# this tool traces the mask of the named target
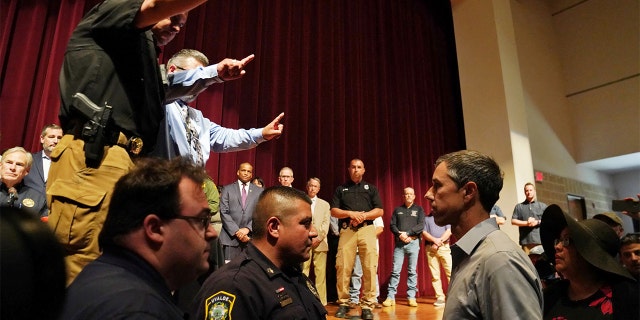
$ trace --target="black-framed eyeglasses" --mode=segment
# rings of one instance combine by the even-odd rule
[[[185,71],[186,70],[188,70],[184,68],[177,65],[174,65],[177,69]]]
[[[562,246],[565,247],[569,246],[572,242],[571,238],[566,238],[564,239],[554,239],[554,246],[556,246],[560,243],[562,243]]]
[[[189,221],[195,221],[199,222],[201,227],[205,230],[210,226],[211,222],[211,217],[209,216],[204,217],[200,216],[194,216],[196,217],[190,216],[176,216],[169,219],[177,219]]]

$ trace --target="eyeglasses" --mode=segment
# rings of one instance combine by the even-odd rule
[[[554,239],[554,246],[556,246],[560,243],[562,243],[562,246],[565,247],[569,246],[572,242],[571,238],[566,238],[564,239]]]
[[[169,219],[177,219],[189,221],[195,221],[199,222],[201,227],[205,230],[208,228],[211,223],[211,218],[209,215],[205,217],[198,216],[194,217],[190,216],[176,216]]]

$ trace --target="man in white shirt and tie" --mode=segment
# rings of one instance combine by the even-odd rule
[[[220,198],[220,211],[223,227],[219,237],[221,243],[223,247],[223,251],[225,263],[229,262],[234,257],[244,250],[251,239],[252,221],[252,216],[259,197],[263,189],[251,183],[250,182],[253,176],[253,166],[248,163],[241,163],[237,172],[238,181],[224,186]]]
[[[38,191],[45,195],[46,183],[51,162],[51,158],[50,157],[51,153],[63,135],[63,130],[58,124],[49,124],[44,127],[41,132],[40,139],[43,149],[40,151],[32,154],[33,162],[31,169],[24,179],[24,184],[29,187]]]

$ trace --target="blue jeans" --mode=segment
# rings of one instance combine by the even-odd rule
[[[407,298],[412,299],[416,298],[417,286],[417,264],[420,247],[420,239],[416,239],[407,244],[400,241],[396,241],[396,245],[394,249],[393,260],[393,268],[389,282],[387,299],[394,300],[397,292],[397,288],[400,278],[400,274],[404,261],[405,256],[408,256],[408,264],[407,269],[408,273],[407,282]]]
[[[350,298],[350,302],[355,303],[359,303],[359,299],[361,287],[361,280],[363,273],[362,266],[359,255],[356,255],[356,259],[354,265],[353,271],[351,277],[351,281],[349,289]]]
[[[361,279],[363,274],[362,265],[360,261],[359,255],[356,255],[356,259],[354,265],[354,267],[352,272],[349,290],[350,302],[358,304],[360,300],[361,283]],[[380,282],[376,281],[377,285],[376,286],[376,299],[380,291],[379,288],[379,283]]]

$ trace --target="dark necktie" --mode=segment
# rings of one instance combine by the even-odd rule
[[[246,206],[247,192],[245,183],[243,183],[242,186],[242,207],[245,208]]]

